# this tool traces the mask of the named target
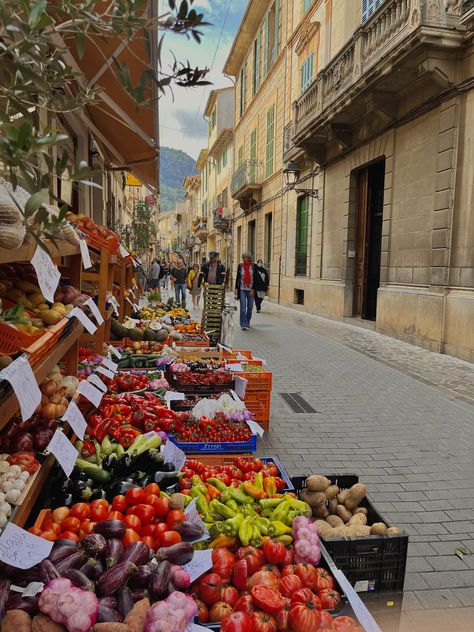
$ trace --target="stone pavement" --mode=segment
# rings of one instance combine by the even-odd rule
[[[474,631],[474,366],[447,356],[441,356],[360,328],[272,305],[266,300],[262,314],[254,315],[251,329],[236,334],[235,347],[252,349],[256,356],[265,358],[273,374],[272,410],[270,430],[260,442],[259,453],[278,456],[291,475],[307,475],[311,473],[356,473],[367,485],[377,508],[390,523],[408,531],[410,540],[400,632],[449,632]],[[318,412],[311,414],[294,414],[280,396],[280,392],[301,392]],[[473,551],[462,560],[454,553],[459,546]],[[399,629],[387,624],[381,624],[385,632]]]

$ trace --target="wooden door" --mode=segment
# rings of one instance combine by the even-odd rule
[[[367,210],[368,202],[368,178],[369,174],[368,169],[364,169],[358,174],[357,197],[356,236],[355,280],[354,278],[354,315],[363,315],[363,311],[365,299],[367,270],[369,236],[368,235],[368,214]]]

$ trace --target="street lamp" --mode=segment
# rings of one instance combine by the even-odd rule
[[[318,189],[309,189],[297,188],[301,171],[296,162],[290,161],[287,165],[283,171],[284,178],[287,189],[295,191],[297,193],[307,195],[314,198],[318,199]]]

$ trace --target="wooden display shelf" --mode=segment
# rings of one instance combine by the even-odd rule
[[[0,249],[0,264],[26,261],[30,262],[36,250],[37,246],[36,242],[31,244],[25,245],[13,250],[6,249],[4,248]],[[46,240],[45,243],[48,248],[50,253],[53,258],[71,256],[80,254],[80,249],[79,244],[72,244],[66,241],[58,241],[59,250],[52,241]]]
[[[27,495],[21,505],[17,507],[12,519],[11,522],[23,528],[38,497],[40,491],[48,478],[55,461],[55,457],[51,454],[49,454],[44,461],[35,476],[35,478],[29,490]]]
[[[66,356],[67,352],[73,349],[73,345],[77,342],[83,330],[82,324],[74,318],[71,330],[64,338],[60,340],[56,346],[32,368],[38,384],[40,384],[58,362]],[[0,420],[0,429],[4,427],[6,424],[20,409],[18,401],[12,389],[11,388],[0,402],[0,408],[2,412]],[[77,351],[74,349],[72,354],[75,358],[76,368],[69,374],[74,375],[77,370]],[[75,362],[71,356],[71,363]]]

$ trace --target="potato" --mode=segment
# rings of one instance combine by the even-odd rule
[[[371,526],[370,531],[370,535],[386,535],[388,530],[386,525],[384,523],[378,522],[380,523],[375,523]]]
[[[389,527],[387,530],[387,535],[393,535],[400,534],[401,532],[399,528],[395,527]]]
[[[324,505],[320,505],[320,506],[312,508],[312,513],[313,517],[318,518],[322,518],[322,519],[326,518],[329,514],[329,513],[326,506]]]
[[[346,498],[344,502],[345,507],[351,511],[356,508],[365,497],[366,493],[366,486],[362,483],[357,483],[350,488]]]
[[[336,515],[338,503],[337,498],[334,498],[330,500],[328,506],[328,510],[331,515]]]
[[[363,514],[367,516],[368,512],[367,508],[363,507],[358,507],[352,512],[355,514],[363,513]]]
[[[124,621],[125,626],[128,626],[129,632],[143,632],[144,628],[146,614],[150,608],[150,601],[146,598],[136,602],[125,618]],[[121,630],[111,630],[110,632],[122,632]],[[105,632],[109,632],[109,631],[105,630]]]
[[[59,323],[63,318],[62,314],[55,310],[51,309],[49,310],[44,310],[40,311],[40,316],[44,324],[49,325],[55,325]]]
[[[33,618],[31,632],[66,632],[66,628],[63,626],[52,621],[48,616],[42,614],[36,616]]]
[[[325,537],[347,537],[350,535],[349,528],[346,526],[338,526],[340,527],[333,528],[329,533],[325,534]]]
[[[330,485],[330,481],[325,476],[319,475],[312,475],[307,478],[306,481],[307,488],[311,491],[316,492],[324,492]]]
[[[326,522],[332,526],[333,527],[335,527],[344,526],[344,522],[341,517],[340,517],[336,515],[330,515],[326,518]]]
[[[357,513],[359,514],[354,514],[350,519],[348,524],[351,525],[355,524],[359,524],[366,525],[367,523],[367,517],[362,513]]]
[[[366,525],[357,524],[353,524],[348,527],[347,527],[350,536],[368,536],[370,533],[370,527]]]
[[[326,499],[330,500],[336,497],[339,492],[339,487],[336,485],[330,485],[325,491]]]
[[[2,632],[31,632],[32,619],[29,614],[22,610],[9,610],[6,612],[2,622],[1,628]]]
[[[93,626],[93,632],[129,632],[129,627],[123,623],[109,622],[103,622],[97,623]]]
[[[337,508],[337,515],[346,523],[348,523],[352,516],[352,513],[346,509],[347,508],[343,505],[338,505]]]
[[[300,495],[300,499],[310,505],[311,507],[316,508],[320,506],[325,504],[326,500],[327,500],[325,494],[322,492],[317,492],[311,491],[307,489],[303,489]]]
[[[348,489],[342,489],[337,495],[337,500],[339,504],[344,504],[345,501],[349,491]]]
[[[319,519],[314,522],[316,526],[320,535],[323,535],[332,531],[332,528],[330,524],[328,524],[325,520]]]

